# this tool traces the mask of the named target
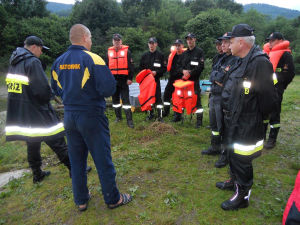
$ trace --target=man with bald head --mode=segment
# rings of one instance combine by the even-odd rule
[[[71,163],[72,181],[74,200],[80,212],[86,210],[88,202],[91,196],[87,186],[87,176],[85,170],[87,162],[88,151],[90,151],[96,166],[101,184],[105,203],[107,204],[108,208],[112,209],[130,202],[133,198],[128,194],[120,194],[115,181],[116,172],[112,161],[110,145],[110,137],[109,133],[108,120],[104,113],[106,103],[104,97],[108,97],[114,94],[116,85],[115,80],[102,58],[94,53],[90,52],[92,44],[91,34],[88,28],[81,24],[75,24],[70,30],[70,40],[72,44],[64,54],[57,58],[52,67],[51,72],[52,76],[51,83],[54,93],[62,98],[64,105],[65,112],[64,117],[64,122],[69,149],[69,154]]]

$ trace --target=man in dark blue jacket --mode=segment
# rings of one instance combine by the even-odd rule
[[[112,209],[130,202],[133,198],[128,194],[120,194],[115,181],[116,172],[112,161],[110,145],[110,137],[109,133],[108,120],[104,113],[106,104],[104,97],[108,97],[114,94],[116,87],[116,82],[110,71],[101,57],[91,52],[90,51],[92,43],[91,38],[91,34],[88,28],[80,24],[75,24],[70,30],[70,41],[72,44],[64,54],[57,58],[52,67],[51,71],[52,75],[51,84],[55,94],[62,97],[65,110],[64,121],[68,143],[72,174],[72,181],[74,200],[80,211],[86,210],[90,195],[87,185],[87,178],[85,170],[87,163],[88,150],[90,151],[96,166],[101,184],[103,196],[108,208]]]

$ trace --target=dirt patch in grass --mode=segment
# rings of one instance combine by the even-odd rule
[[[147,128],[150,129],[156,132],[157,135],[168,134],[173,134],[173,135],[178,133],[178,132],[174,127],[169,124],[159,122],[155,122],[153,123]]]

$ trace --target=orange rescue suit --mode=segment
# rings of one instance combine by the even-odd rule
[[[175,89],[172,96],[173,102],[173,111],[180,113],[182,113],[182,109],[185,108],[187,112],[188,115],[195,112],[197,110],[196,105],[197,100],[197,96],[194,91],[194,82],[192,81],[176,80],[173,85],[174,85]]]
[[[152,107],[151,105],[155,103],[156,97],[155,99],[156,88],[156,84],[155,79],[150,69],[143,69],[136,77],[136,82],[139,83],[140,93],[140,94],[138,97],[141,106],[141,110],[143,111],[147,111],[152,109]]]
[[[276,69],[279,61],[282,56],[286,51],[291,52],[291,51],[289,48],[290,42],[286,40],[283,41],[277,44],[271,49],[270,48],[270,44],[268,43],[265,44],[263,48],[264,52],[269,55],[271,63],[272,63],[274,72],[275,72]]]
[[[108,48],[108,54],[109,68],[111,71],[113,75],[128,75],[129,73],[128,64],[128,60],[127,56],[128,54],[128,50],[129,46],[123,45],[122,45],[121,49],[118,51],[117,52],[113,46]]]

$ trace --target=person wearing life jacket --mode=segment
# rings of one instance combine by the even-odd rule
[[[52,91],[49,85],[47,77],[43,69],[40,59],[43,50],[50,50],[43,43],[42,39],[36,36],[30,36],[25,39],[24,47],[18,47],[12,54],[10,58],[10,66],[6,78],[6,82],[8,89],[6,126],[5,129],[6,141],[15,141],[17,140],[26,141],[27,149],[27,157],[29,165],[33,173],[33,183],[41,182],[45,177],[50,175],[50,171],[41,171],[42,161],[40,152],[41,148],[41,142],[44,141],[56,154],[61,162],[70,170],[71,166],[68,154],[67,147],[64,137],[64,128],[63,124],[58,118],[50,102],[52,95]]]
[[[163,115],[164,117],[169,115],[172,95],[175,89],[173,85],[175,81],[176,80],[181,79],[182,75],[182,71],[180,69],[181,60],[183,51],[184,51],[183,47],[184,47],[183,41],[179,39],[177,39],[174,43],[174,48],[171,52],[168,59],[167,70],[170,74],[164,93],[164,111]],[[173,122],[177,122],[181,119],[177,116],[180,115],[178,116],[182,115],[174,111],[174,117]]]
[[[278,96],[278,104],[273,110],[270,116],[270,120],[265,120],[265,134],[267,130],[268,122],[270,125],[270,129],[268,141],[265,143],[264,147],[267,149],[271,149],[275,147],[277,138],[279,132],[280,126],[280,121],[281,105],[283,97],[284,92],[287,87],[292,81],[295,75],[295,69],[292,56],[291,51],[289,47],[289,41],[285,40],[283,36],[280,32],[274,32],[265,40],[269,42],[264,46],[264,51],[269,55],[271,63],[272,63],[274,72],[273,77]]]
[[[155,103],[157,111],[157,115],[158,121],[163,121],[162,117],[163,111],[163,104],[162,100],[161,93],[160,79],[166,71],[166,63],[164,59],[164,55],[159,51],[157,50],[158,42],[157,44],[157,39],[155,37],[151,37],[150,39],[149,37],[148,43],[149,51],[145,52],[142,56],[140,62],[139,68],[140,70],[149,69],[151,70],[156,82],[156,92],[155,96],[156,100]],[[154,110],[152,109],[148,111],[149,115],[147,116],[147,120],[151,120],[154,119]]]
[[[226,32],[223,36],[218,38],[221,42],[222,51],[224,54],[222,58],[218,62],[214,64],[212,71],[210,75],[211,87],[211,95],[209,101],[209,115],[211,131],[211,146],[206,150],[202,151],[202,155],[216,155],[222,153],[219,160],[215,163],[215,167],[220,168],[226,166],[228,163],[227,157],[226,144],[224,132],[224,119],[223,110],[221,104],[222,96],[221,96],[223,88],[227,80],[228,73],[231,68],[237,61],[237,57],[232,55],[229,47],[230,45],[230,38],[231,32]],[[223,144],[223,148],[221,148],[221,144]]]
[[[127,122],[128,127],[134,128],[132,117],[131,106],[129,99],[129,87],[132,83],[133,75],[133,71],[134,69],[132,64],[133,62],[130,51],[129,50],[129,46],[122,45],[122,35],[115,33],[112,39],[113,46],[108,48],[107,59],[107,64],[117,82],[116,91],[112,97],[113,105],[115,112],[116,118],[115,122],[118,122],[122,120],[122,114],[121,107],[123,108],[126,116]],[[122,99],[122,104],[121,106],[120,99],[120,94]]]
[[[200,128],[201,125],[202,127],[203,112],[203,108],[201,102],[201,91],[199,81],[200,75],[204,68],[204,54],[202,49],[196,46],[196,36],[192,33],[188,33],[185,38],[188,46],[187,50],[183,52],[182,56],[181,65],[181,70],[183,75],[182,78],[184,80],[189,80],[194,81],[194,89],[196,96],[197,94],[196,115],[197,115],[196,128]]]
[[[233,55],[239,57],[237,61],[228,72],[228,78],[222,90],[222,99],[221,103],[224,114],[224,120],[228,120],[225,124],[225,130],[230,173],[230,179],[226,181],[216,183],[216,187],[222,190],[228,189],[234,191],[232,197],[222,203],[220,207],[224,210],[234,210],[248,207],[253,179],[253,169],[252,160],[260,156],[263,148],[264,136],[263,118],[270,113],[275,105],[277,100],[275,87],[272,79],[273,69],[268,57],[255,43],[254,29],[246,24],[238,24],[233,27],[230,42],[230,48]]]

